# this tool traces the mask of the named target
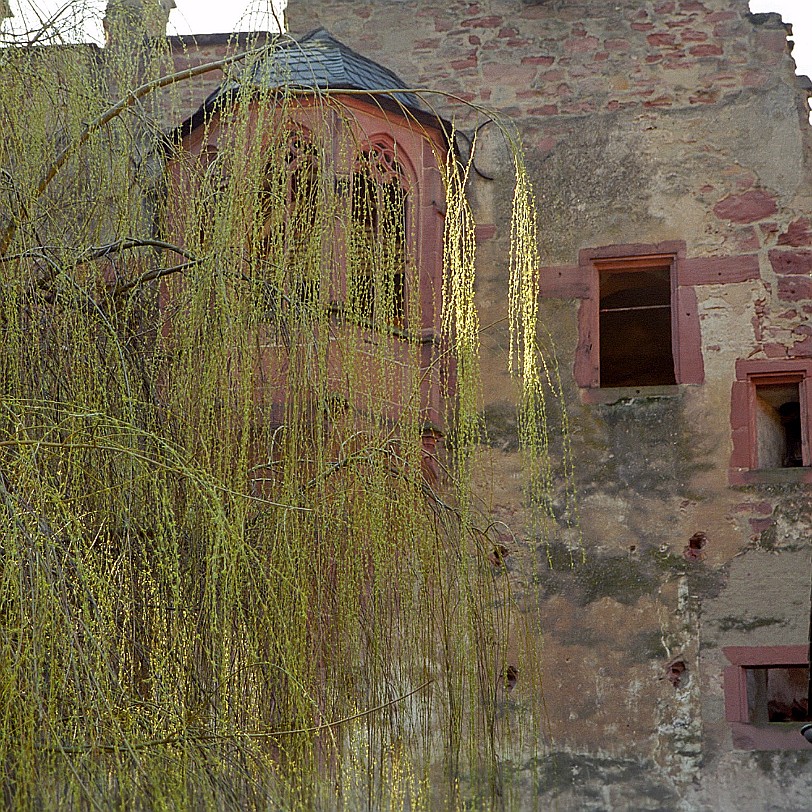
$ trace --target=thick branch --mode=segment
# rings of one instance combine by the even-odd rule
[[[131,750],[140,750],[160,746],[197,742],[204,742],[243,739],[273,739],[285,736],[318,733],[365,717],[385,709],[405,700],[433,683],[435,679],[429,679],[409,692],[379,705],[337,720],[311,727],[263,732],[236,732],[231,734],[171,735],[164,738],[129,744]],[[49,752],[76,753],[93,752],[116,752],[122,749],[122,745],[100,745],[89,746],[58,746],[41,748]]]
[[[141,247],[152,247],[174,252],[188,260],[194,261],[195,257],[184,249],[171,243],[165,241],[149,238],[126,238],[115,242],[89,249],[79,258],[79,264],[90,261],[129,249]]]
[[[139,285],[150,281],[154,281],[176,273],[182,272],[200,263],[201,260],[193,259],[193,260],[166,268],[155,269],[147,272],[135,279],[125,283],[114,285],[112,289],[113,295],[119,295],[126,292]]]

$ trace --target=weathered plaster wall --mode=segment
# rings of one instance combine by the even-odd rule
[[[749,15],[746,0],[542,1],[290,0],[287,16],[292,32],[300,34],[322,25],[354,49],[398,72],[409,85],[434,89],[495,110],[515,124],[523,138],[538,199],[543,258],[541,315],[560,362],[576,463],[585,563],[569,555],[577,540],[572,530],[554,528],[546,547],[529,532],[506,361],[506,264],[511,174],[506,148],[493,124],[478,130],[478,176],[470,188],[481,230],[479,296],[484,346],[485,404],[490,443],[483,468],[495,513],[517,531],[506,565],[520,606],[540,611],[545,632],[542,663],[520,663],[521,669],[544,670],[550,758],[541,763],[514,761],[512,779],[526,808],[591,809],[798,809],[809,805],[811,751],[756,753],[735,750],[723,703],[724,646],[798,645],[808,640],[812,498],[809,487],[785,472],[762,485],[729,487],[731,390],[736,359],[810,357],[812,351],[812,150],[804,91],[787,48],[785,27],[776,15]],[[656,243],[675,240],[686,242],[684,273],[698,300],[705,378],[701,385],[616,393],[608,402],[592,402],[573,380],[580,303],[589,290],[578,264],[578,250],[612,244]],[[426,97],[470,136],[487,116],[443,96]],[[700,532],[707,542],[693,555],[688,542]]]

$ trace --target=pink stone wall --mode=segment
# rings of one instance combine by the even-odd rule
[[[785,27],[777,15],[750,15],[747,0],[482,0],[290,0],[286,18],[294,35],[322,26],[353,49],[393,70],[461,130],[460,148],[477,135],[477,169],[469,188],[477,222],[478,290],[482,329],[483,414],[487,427],[482,493],[494,516],[512,528],[507,561],[517,607],[538,614],[544,632],[542,661],[520,664],[513,696],[524,702],[522,669],[542,668],[549,728],[543,735],[550,770],[540,778],[519,758],[514,763],[526,809],[738,809],[801,808],[812,792],[807,773],[780,756],[769,763],[741,750],[758,739],[725,718],[724,647],[803,646],[809,638],[812,508],[809,470],[779,469],[749,477],[751,430],[747,382],[736,378],[737,363],[795,366],[812,358],[812,154],[806,90],[795,75]],[[562,491],[553,497],[557,517],[543,542],[533,529],[515,427],[515,385],[507,374],[505,324],[512,172],[508,148],[488,117],[498,117],[520,134],[537,199],[541,254],[541,346],[561,376],[580,512],[580,530],[567,527]],[[576,373],[577,358],[588,358],[583,303],[594,298],[594,282],[579,258],[626,247],[680,244],[676,306],[687,308],[698,374],[665,392],[628,389],[605,397]],[[560,409],[550,407],[553,465],[561,463]],[[683,555],[698,534],[705,540],[699,556]]]

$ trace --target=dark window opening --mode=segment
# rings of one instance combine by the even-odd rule
[[[192,246],[203,252],[209,248],[215,221],[219,215],[218,206],[228,187],[228,180],[223,158],[219,155],[217,147],[213,145],[208,145],[202,149],[198,157],[201,174],[198,181],[198,194],[195,198],[198,207],[197,212],[198,226],[197,230],[198,246]]]
[[[288,135],[286,162],[281,169],[269,164],[260,194],[259,231],[255,243],[254,257],[261,263],[281,261],[284,272],[283,288],[284,300],[298,315],[305,315],[318,305],[320,297],[321,235],[322,229],[318,221],[322,209],[322,176],[317,147],[307,132],[291,131]],[[271,277],[278,278],[278,269],[269,267]]]
[[[809,667],[801,665],[793,666],[782,665],[775,667],[754,667],[745,669],[746,681],[748,716],[750,723],[759,724],[808,721],[810,719],[808,698],[809,694]]]
[[[802,429],[799,381],[776,383],[763,383],[755,382],[757,451],[758,469],[799,467],[803,465],[802,450]]]
[[[376,148],[363,154],[353,176],[352,186],[351,217],[352,226],[348,241],[349,265],[354,272],[348,282],[348,295],[350,311],[363,321],[374,323],[377,318],[385,324],[402,326],[405,320],[406,300],[405,266],[406,261],[407,197],[399,165],[391,152],[382,148]]]
[[[668,385],[676,383],[672,343],[670,266],[636,270],[599,270],[600,307],[599,311],[600,387],[611,387]]]

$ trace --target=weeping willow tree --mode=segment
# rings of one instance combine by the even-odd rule
[[[182,83],[208,67],[173,75],[159,46],[147,39],[141,48],[9,47],[0,53],[0,322],[4,343],[0,361],[0,772],[4,805],[16,808],[434,808],[476,796],[486,805],[500,796],[498,758],[511,743],[535,747],[540,723],[532,666],[525,669],[522,726],[498,711],[511,681],[510,656],[527,643],[511,607],[508,578],[494,578],[487,518],[478,514],[469,486],[480,435],[474,222],[465,194],[468,168],[452,150],[435,152],[446,200],[441,282],[428,294],[418,283],[414,219],[405,214],[408,191],[396,147],[372,149],[349,138],[341,155],[324,148],[319,122],[336,121],[351,134],[355,113],[330,93],[309,100],[305,122],[301,96],[239,81],[268,51],[252,48],[221,63],[234,77],[234,92],[205,121],[194,149],[160,123]],[[515,366],[523,391],[522,434],[535,462],[534,488],[551,484],[540,420],[544,407],[536,334],[533,197],[517,149],[511,300]],[[432,392],[448,407],[427,434],[427,399]],[[428,343],[420,319],[428,301],[436,333]],[[446,453],[426,440],[446,433]]]

